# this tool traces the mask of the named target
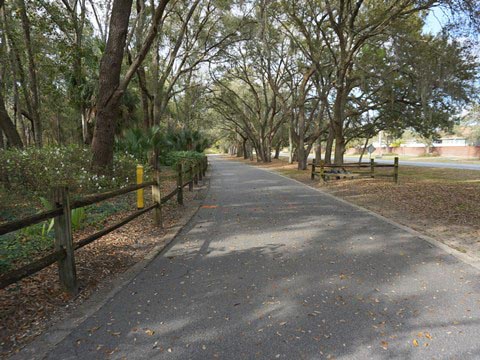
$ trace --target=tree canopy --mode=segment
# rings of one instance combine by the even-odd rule
[[[131,141],[139,131],[151,144],[157,133],[166,136],[179,129],[185,132],[208,134],[212,142],[220,141],[224,147],[235,146],[245,157],[255,153],[259,161],[271,162],[273,150],[289,146],[291,160],[296,159],[303,170],[310,150],[315,149],[318,157],[325,151],[325,162],[342,163],[347,146],[354,140],[370,138],[382,130],[398,136],[407,129],[431,138],[441,130],[452,129],[462,112],[475,104],[478,84],[478,49],[477,44],[479,5],[477,1],[435,0],[316,0],[312,1],[226,0],[101,0],[44,0],[35,2],[15,1],[0,4],[0,135],[4,148],[79,143],[91,146],[92,168],[99,172],[109,172],[118,143]],[[443,31],[433,35],[426,30],[427,14],[440,8],[451,14]]]

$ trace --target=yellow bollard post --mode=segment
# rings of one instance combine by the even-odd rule
[[[139,209],[143,209],[144,207],[144,190],[143,188],[137,190],[137,208]],[[137,184],[141,184],[143,183],[143,179],[144,169],[142,165],[137,165],[136,174],[136,176]]]

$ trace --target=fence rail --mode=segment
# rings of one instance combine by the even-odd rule
[[[177,168],[177,185],[175,189],[164,197],[160,197],[160,177],[158,172],[155,173],[155,180],[143,183],[143,168],[140,172],[142,176],[138,177],[139,173],[137,169],[137,180],[141,183],[116,190],[99,194],[89,195],[77,200],[70,202],[68,189],[64,188],[54,189],[54,202],[56,207],[51,210],[0,225],[0,236],[53,218],[55,233],[55,246],[54,250],[30,263],[17,269],[0,275],[0,290],[57,262],[59,270],[59,277],[62,284],[69,293],[74,294],[78,292],[74,251],[79,249],[93,242],[144,214],[155,209],[154,220],[156,225],[162,226],[162,217],[161,212],[162,206],[176,195],[178,204],[183,204],[183,188],[188,185],[190,190],[204,177],[208,166],[208,159],[205,157],[195,162],[187,164],[179,164]],[[116,223],[84,238],[75,242],[73,240],[71,220],[71,210],[93,204],[135,191],[139,193],[142,189],[141,198],[137,199],[138,210]],[[152,187],[153,204],[147,207],[143,207],[143,189],[150,186]],[[184,176],[187,181],[183,182]]]
[[[378,164],[372,158],[369,163],[345,163],[340,165],[330,164],[325,164],[322,160],[317,163],[314,158],[313,161],[310,165],[311,167],[311,179],[314,180],[315,176],[319,176],[324,182],[330,177],[343,177],[345,178],[363,176],[374,178],[377,177],[391,177],[396,184],[398,184],[399,172],[399,158],[395,156],[393,164]],[[356,169],[366,168],[371,170],[369,172],[351,173],[344,173],[326,172],[325,169]],[[392,168],[393,170],[392,174],[375,174],[375,168]],[[318,167],[318,171],[316,171]]]

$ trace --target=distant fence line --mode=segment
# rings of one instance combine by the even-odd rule
[[[399,158],[395,156],[393,164],[380,164],[371,159],[369,163],[345,163],[340,165],[330,164],[326,164],[322,161],[317,162],[313,158],[313,162],[309,164],[311,167],[311,179],[314,180],[317,175],[324,181],[331,177],[340,178],[352,178],[361,176],[374,178],[377,177],[392,177],[394,182],[398,185],[399,169]],[[392,168],[393,170],[392,174],[375,174],[375,168]],[[371,170],[368,172],[362,172],[358,173],[351,172],[351,169],[361,169],[364,168]],[[345,171],[349,170],[350,172],[346,172],[340,173],[332,171],[332,172],[325,171],[325,169],[341,169]]]
[[[70,294],[77,294],[78,290],[74,252],[124,225],[145,213],[154,210],[154,221],[157,226],[162,226],[162,205],[168,201],[176,195],[178,204],[183,205],[183,189],[188,185],[189,191],[193,190],[194,185],[203,180],[208,166],[208,160],[206,156],[199,160],[189,163],[188,167],[181,163],[176,167],[177,179],[176,189],[161,198],[160,185],[160,173],[156,170],[153,181],[143,182],[143,176],[137,176],[137,184],[108,192],[86,196],[78,200],[71,201],[67,187],[54,188],[53,194],[54,209],[0,225],[0,236],[53,218],[54,222],[55,243],[54,251],[26,265],[12,271],[0,275],[0,290],[57,262],[59,271],[59,278],[62,285]],[[71,210],[93,204],[125,194],[137,191],[137,204],[138,210],[113,225],[107,227],[76,242],[73,241]],[[143,204],[143,189],[152,186],[152,196],[153,204],[145,208]]]

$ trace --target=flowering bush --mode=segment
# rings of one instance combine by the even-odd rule
[[[91,153],[89,149],[74,145],[69,146],[37,148],[32,147],[21,150],[16,149],[0,150],[0,222],[9,221],[46,210],[50,207],[49,201],[52,195],[52,188],[59,186],[68,186],[70,193],[75,197],[120,188],[129,185],[135,181],[137,161],[134,156],[126,153],[116,153],[114,157],[113,172],[109,175],[98,175],[90,171]],[[0,272],[11,270],[15,266],[29,260],[35,255],[53,248],[53,239],[52,222],[50,220],[23,229],[16,232],[0,236]],[[134,203],[130,194],[84,208],[72,209],[72,223],[73,231],[82,228],[85,223],[102,223],[102,219],[119,210],[125,210]],[[146,170],[148,175],[149,169],[147,165]]]
[[[75,145],[70,146],[37,148],[31,147],[22,150],[14,149],[0,151],[0,166],[2,173],[0,180],[7,187],[14,191],[25,192],[32,192],[40,196],[50,197],[52,187],[61,186],[68,186],[71,192],[86,194],[105,191],[109,189],[123,187],[135,181],[135,171],[137,162],[134,156],[127,154],[115,154],[112,175],[98,175],[90,171],[91,153],[89,149]]]

